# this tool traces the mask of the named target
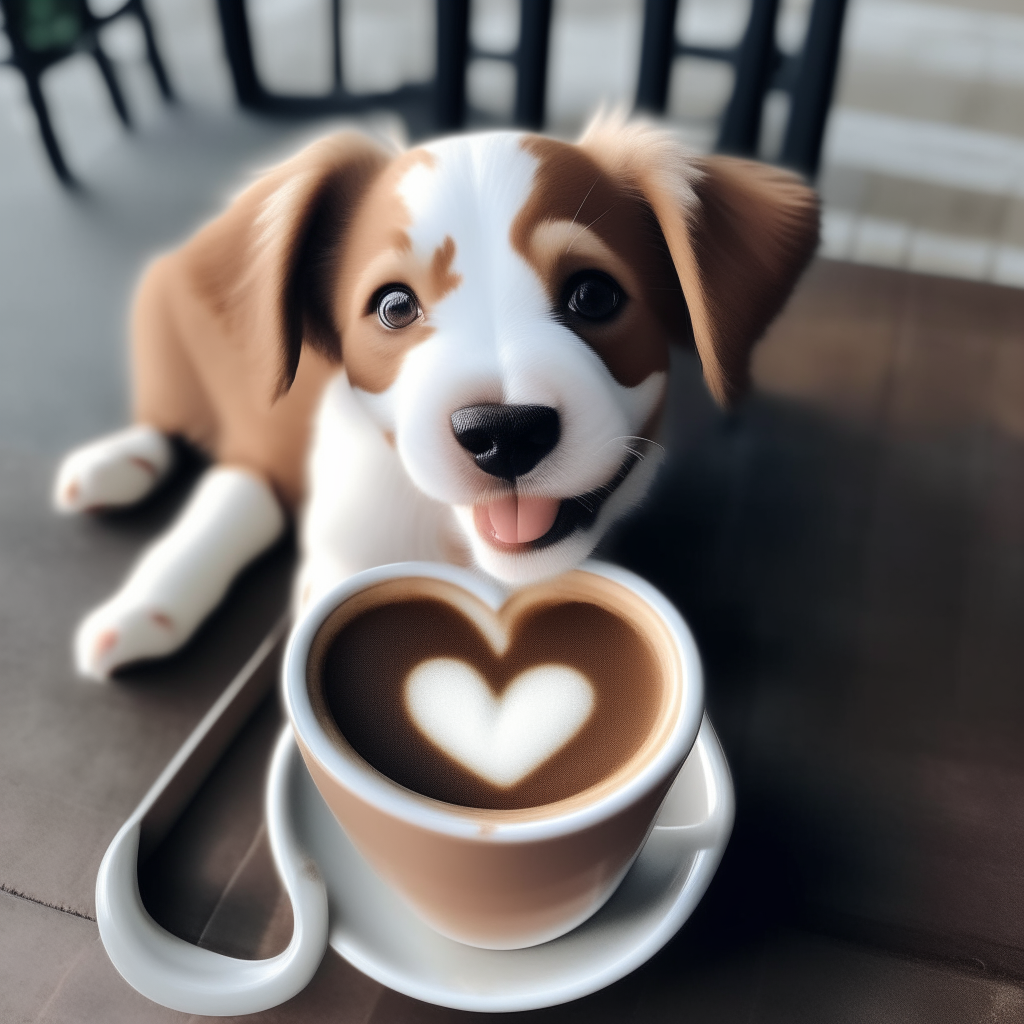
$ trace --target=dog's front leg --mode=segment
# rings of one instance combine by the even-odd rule
[[[251,471],[231,466],[215,466],[204,474],[184,509],[169,531],[144,552],[122,587],[111,599],[91,612],[79,626],[73,646],[77,671],[86,677],[103,681],[118,667],[132,661],[167,654],[182,646],[212,609],[220,602],[237,573],[278,539],[285,526],[285,516],[267,481]]]

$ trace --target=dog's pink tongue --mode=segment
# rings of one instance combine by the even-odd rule
[[[494,533],[498,540],[506,544],[526,543],[540,538],[550,530],[556,518],[560,503],[558,499],[510,495],[491,502],[485,507]]]

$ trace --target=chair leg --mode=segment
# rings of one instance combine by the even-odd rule
[[[782,164],[800,171],[813,181],[819,169],[822,143],[834,87],[846,5],[846,0],[815,0],[804,46],[793,87],[789,121],[780,160]]]
[[[91,42],[90,49],[103,77],[106,84],[116,111],[125,128],[130,131],[133,127],[129,111],[119,84],[113,66],[101,45],[98,38],[94,36]]]
[[[259,110],[267,107],[269,98],[263,88],[257,73],[253,52],[245,0],[216,0],[224,48],[239,104],[243,107]],[[454,4],[457,0],[448,0]]]
[[[552,0],[520,0],[520,37],[516,60],[517,81],[514,120],[516,124],[527,128],[540,129],[544,121]]]
[[[437,68],[435,82],[435,116],[437,127],[446,130],[454,130],[462,128],[465,122],[465,86],[468,45],[469,0],[436,0],[437,48]]]
[[[757,152],[764,99],[773,69],[775,49],[775,27],[779,0],[754,0],[747,28],[740,46],[735,72],[735,83],[733,93],[722,121],[716,147],[720,151],[742,156],[755,156]]]
[[[144,34],[147,56],[160,91],[165,101],[169,103],[174,103],[176,98],[159,51],[151,21],[142,2],[138,0],[132,7],[141,25]]]
[[[60,180],[66,187],[76,188],[78,183],[68,167],[65,161],[51,123],[47,106],[37,75],[25,74],[25,79],[31,103],[34,109],[42,138],[53,169]]]
[[[334,92],[339,93],[343,91],[342,53],[342,42],[341,38],[342,26],[341,0],[331,0],[332,65],[332,76]]]
[[[636,97],[636,108],[657,114],[664,114],[675,48],[675,26],[678,0],[645,0],[640,69]]]

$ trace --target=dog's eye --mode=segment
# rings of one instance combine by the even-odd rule
[[[618,310],[623,302],[624,297],[621,287],[609,276],[599,271],[584,271],[572,277],[565,289],[565,304],[571,313],[589,321],[602,321],[610,319]]]
[[[382,324],[389,329],[400,329],[408,326],[416,320],[420,313],[418,302],[412,292],[407,288],[396,286],[384,288],[379,296],[377,304],[377,313]]]

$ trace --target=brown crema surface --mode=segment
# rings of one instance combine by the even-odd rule
[[[598,786],[630,764],[648,745],[664,715],[670,683],[665,679],[664,662],[651,639],[636,625],[606,607],[585,600],[532,603],[510,621],[506,651],[501,655],[476,622],[451,602],[422,594],[362,608],[335,630],[328,619],[310,663],[320,663],[310,680],[312,702],[326,730],[346,743],[372,767],[395,782],[423,796],[470,808],[517,810],[560,802]],[[423,735],[406,710],[405,685],[411,671],[423,661],[439,657],[461,659],[478,672],[498,699],[520,673],[541,664],[563,664],[583,674],[594,688],[595,704],[587,723],[560,749],[520,782],[506,788],[495,786],[462,765]]]

